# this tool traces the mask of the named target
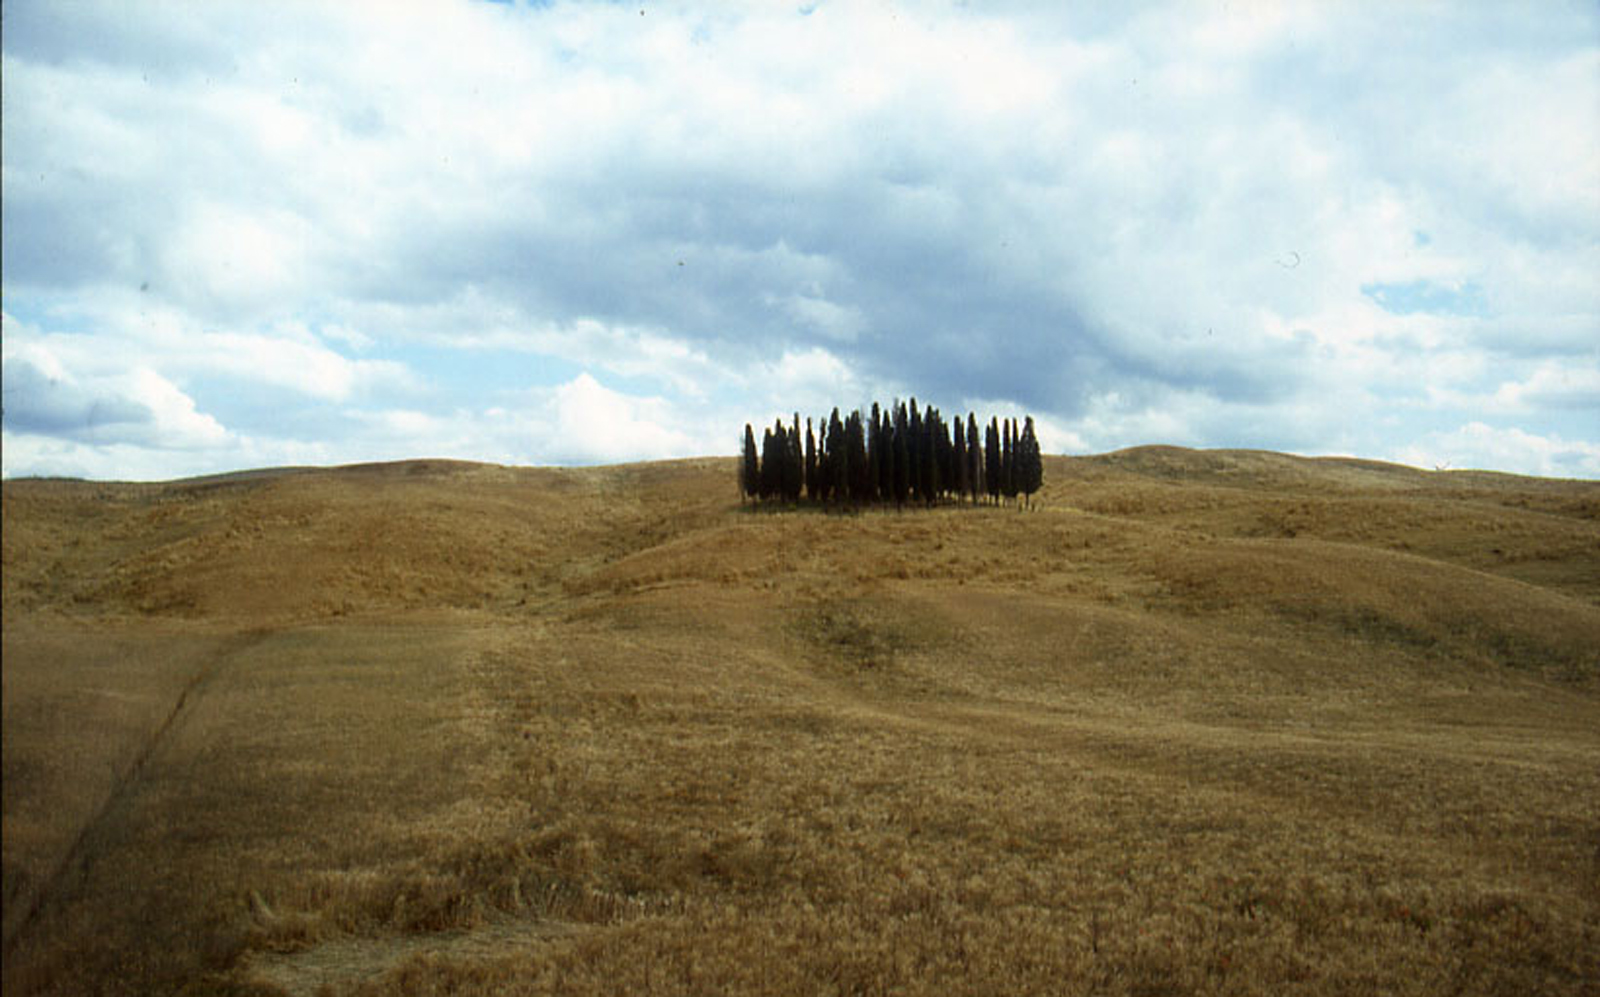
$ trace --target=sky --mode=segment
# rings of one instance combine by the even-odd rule
[[[1035,416],[1045,452],[1086,454],[1151,443],[1358,456],[1420,465],[1600,479],[1600,4],[1547,2],[789,3],[3,2],[0,6],[3,474],[154,480],[257,467],[443,456],[508,464],[571,465],[737,453],[744,426],[913,397],[944,412]]]

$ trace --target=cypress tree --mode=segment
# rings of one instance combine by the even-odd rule
[[[790,492],[792,471],[789,455],[790,446],[787,429],[780,418],[776,421],[773,429],[775,474],[774,473],[775,489],[774,498],[784,500],[788,498]]]
[[[954,478],[953,487],[958,499],[964,498],[968,490],[968,468],[965,427],[963,420],[957,417],[954,423],[953,458]]]
[[[836,406],[830,415],[829,430],[830,496],[833,501],[840,502],[848,497],[850,485],[849,454],[845,430]]]
[[[799,415],[795,412],[791,430],[785,434],[785,497],[787,501],[797,503],[801,497],[804,485],[804,461],[800,430]]]
[[[903,507],[909,497],[912,474],[910,446],[910,430],[905,403],[899,403],[896,407],[894,433],[894,447],[895,459],[894,495],[897,506]]]
[[[955,478],[952,462],[953,449],[948,426],[941,412],[934,408],[930,421],[932,425],[931,438],[934,457],[934,476],[932,491],[935,499],[942,499]]]
[[[889,504],[894,498],[894,425],[887,410],[878,412],[878,402],[873,402],[872,413],[878,420],[878,428],[877,447],[884,452],[878,459],[878,500]]]
[[[763,501],[769,500],[781,491],[781,460],[772,428],[767,428],[764,434],[761,456],[759,494]]]
[[[858,408],[851,413],[846,422],[846,442],[848,457],[850,497],[855,504],[863,504],[870,500],[871,471],[868,459],[863,416]]]
[[[760,475],[759,458],[751,424],[747,423],[745,429],[740,470],[741,497],[755,499],[760,493]]]
[[[878,501],[882,474],[883,444],[880,428],[880,413],[878,404],[873,402],[866,430],[867,464],[867,502]]]
[[[983,489],[983,473],[982,450],[979,443],[977,425],[974,412],[969,411],[967,427],[967,436],[969,443],[968,466],[968,483],[972,504],[978,504],[980,493]]]
[[[918,411],[916,397],[910,400],[910,421],[909,434],[906,438],[906,450],[910,455],[910,498],[914,501],[922,501],[923,464],[926,464],[926,454],[923,445],[926,441],[922,431],[922,411]]]
[[[986,490],[992,501],[998,504],[1001,488],[1002,455],[998,420],[993,417],[986,431],[985,448],[985,479]]]
[[[818,500],[817,457],[815,438],[811,419],[808,417],[806,423],[804,469],[804,487],[807,500],[814,501]]]
[[[1016,470],[1015,419],[1007,419],[1004,424],[1004,433],[1002,457],[1002,493],[1007,500],[1013,499],[1017,496],[1016,481]]]
[[[818,418],[818,445],[816,474],[817,486],[816,496],[819,501],[826,502],[831,494],[832,484],[832,464],[830,454],[832,445],[828,433],[828,421],[824,418]]]
[[[1042,487],[1043,472],[1041,452],[1032,416],[1026,418],[1019,445],[1019,466],[1018,485],[1020,490],[1026,497],[1028,504],[1031,508],[1031,497]]]

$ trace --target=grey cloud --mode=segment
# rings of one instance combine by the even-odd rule
[[[193,8],[183,5],[152,3],[134,5],[93,1],[80,3],[7,3],[4,14],[5,49],[54,65],[97,64],[134,69],[142,74],[163,76],[224,71],[234,65],[225,37],[217,34],[212,20],[194,16]]]
[[[154,413],[145,405],[135,400],[86,388],[69,379],[52,376],[25,358],[15,357],[5,361],[3,368],[4,422],[8,429],[92,442],[148,441],[155,421]]]
[[[1459,13],[1291,8],[1289,27],[1262,45],[1172,31],[1172,20],[1206,20],[1194,7],[1077,10],[1022,4],[1008,10],[1007,55],[1043,67],[1044,91],[989,112],[962,101],[988,84],[947,67],[887,80],[888,96],[856,102],[841,69],[919,73],[892,53],[852,52],[850,67],[788,63],[781,80],[744,76],[746,53],[717,46],[779,36],[724,17],[708,35],[685,21],[696,70],[770,100],[784,123],[718,119],[724,105],[635,39],[640,26],[595,7],[494,11],[515,43],[500,53],[512,66],[405,65],[382,57],[395,23],[376,20],[371,59],[345,60],[340,40],[356,29],[321,7],[10,7],[6,8],[6,288],[8,297],[142,284],[198,327],[253,329],[281,320],[346,322],[384,348],[442,348],[479,339],[486,316],[502,337],[590,320],[645,331],[708,356],[702,370],[741,370],[820,347],[867,384],[894,384],[947,407],[964,398],[1009,399],[1064,421],[1090,418],[1109,396],[1130,413],[1214,404],[1226,419],[1187,414],[1197,432],[1292,439],[1332,404],[1310,374],[1317,337],[1336,342],[1349,315],[1370,323],[1361,291],[1415,321],[1351,330],[1372,352],[1415,359],[1443,332],[1474,348],[1536,356],[1581,356],[1594,331],[1593,297],[1569,291],[1576,277],[1488,272],[1502,249],[1589,254],[1596,220],[1561,200],[1519,194],[1470,115],[1480,66],[1517,76],[1595,35],[1596,9],[1577,3],[1540,18],[1475,7]],[[298,263],[279,294],[237,282],[216,290],[173,235],[197,211],[211,208],[275,220]],[[228,101],[240,95],[307,116],[305,145],[277,152]],[[1392,207],[1399,230],[1426,229],[1432,269],[1362,260]],[[255,425],[273,409],[271,393],[228,408],[216,377],[194,377],[186,390],[213,409]],[[1478,285],[1493,321],[1434,292]],[[1353,395],[1373,360],[1358,354],[1339,375]],[[301,408],[294,431],[312,433],[326,412]],[[932,17],[995,18],[994,7]],[[826,7],[810,23],[856,15]],[[1567,288],[1568,303],[1552,306],[1549,287]],[[549,30],[587,18],[572,38]],[[488,130],[456,126],[481,111]],[[1507,284],[1540,304],[1517,307]],[[1468,271],[1438,276],[1450,259]],[[563,63],[573,44],[590,56]],[[60,403],[66,423],[84,410]]]

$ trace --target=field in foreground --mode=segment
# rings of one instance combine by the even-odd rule
[[[456,994],[1593,993],[1600,987],[1600,485],[1252,453],[1145,449],[1049,462],[1039,510],[952,507],[907,513],[745,510],[736,500],[732,459],[560,471],[424,462],[136,485],[24,480],[4,483],[3,771],[4,993]]]

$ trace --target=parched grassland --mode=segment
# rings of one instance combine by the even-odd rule
[[[950,508],[857,515],[739,507],[732,461],[708,460],[577,471],[518,470],[433,462],[136,486],[7,481],[4,496],[4,992],[384,994],[1592,993],[1600,980],[1600,486],[1247,453],[1149,449],[1050,462],[1040,510]]]

